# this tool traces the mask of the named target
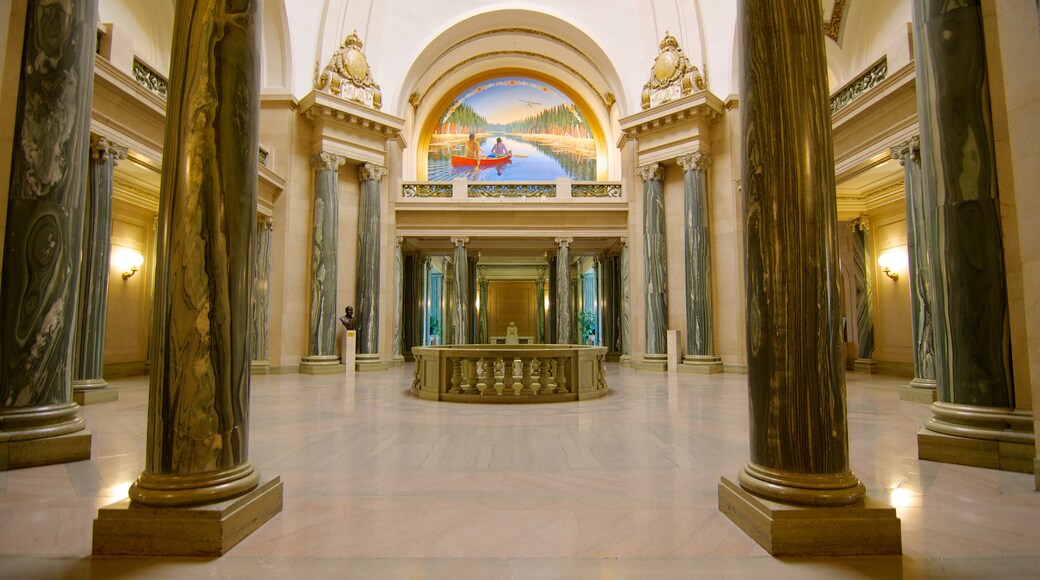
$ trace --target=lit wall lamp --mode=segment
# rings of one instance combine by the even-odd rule
[[[895,282],[899,277],[898,271],[906,267],[907,263],[907,258],[905,250],[895,249],[886,251],[879,256],[877,262],[883,273]]]
[[[120,270],[122,271],[122,279],[125,281],[138,272],[144,261],[144,258],[141,253],[127,248],[118,248],[112,253],[111,263]]]

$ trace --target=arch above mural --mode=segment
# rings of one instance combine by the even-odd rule
[[[420,135],[417,174],[421,180],[447,181],[460,176],[471,180],[552,181],[563,176],[578,181],[592,181],[604,178],[607,148],[603,130],[588,104],[578,92],[560,80],[536,71],[517,69],[499,69],[469,78],[447,91],[424,119]],[[471,133],[480,151],[478,160],[467,146]]]

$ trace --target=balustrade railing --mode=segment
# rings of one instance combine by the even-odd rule
[[[505,403],[546,402],[576,400],[597,397],[606,392],[605,365],[606,348],[577,345],[453,345],[438,347],[413,347],[416,364],[411,391],[421,398],[462,402],[489,403]]]

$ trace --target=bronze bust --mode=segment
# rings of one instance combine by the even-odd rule
[[[347,306],[345,309],[345,315],[339,319],[346,330],[356,330],[356,322],[354,318],[354,311],[352,306]]]

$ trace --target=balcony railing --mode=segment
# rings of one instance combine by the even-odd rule
[[[529,199],[533,198],[552,199],[573,199],[621,200],[623,196],[621,182],[573,182],[567,179],[560,179],[554,182],[472,182],[460,177],[450,182],[403,182],[401,192],[401,198],[406,200],[433,199],[451,199],[456,200],[498,198],[503,199]]]

